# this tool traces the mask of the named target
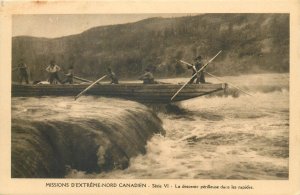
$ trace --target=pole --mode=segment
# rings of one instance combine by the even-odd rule
[[[205,71],[207,74],[223,82],[225,82],[232,86],[233,87],[248,95],[253,97],[254,96],[250,94],[240,88],[236,86],[231,83],[225,81],[221,79],[216,76],[211,74],[212,73],[207,73],[209,72]]]
[[[194,65],[188,63],[182,60],[178,60],[181,62],[193,68],[194,71],[197,71]]]
[[[19,67],[16,67],[12,69],[12,73],[13,72],[19,69]]]
[[[234,85],[233,84],[223,80],[216,76],[211,74],[212,73],[210,73],[206,71],[204,72],[211,76],[215,78],[216,78],[216,79],[229,84],[233,87],[237,89],[250,96],[254,96],[252,95],[251,94],[246,92],[240,88]],[[187,65],[192,66],[193,66],[193,65],[189,63],[182,60],[179,61]]]
[[[212,61],[223,51],[221,49],[215,56],[208,61],[205,65],[200,68],[202,69],[199,69],[194,75],[193,74],[191,78],[193,78],[195,76],[201,71]],[[172,100],[176,97],[179,92],[189,83],[190,79],[175,93],[171,99]]]
[[[89,80],[79,77],[73,75],[73,78],[78,80],[81,81],[88,82],[92,83],[94,81]]]
[[[91,88],[97,83],[106,77],[106,75],[103,76],[99,79],[94,82],[85,89],[75,97],[75,101],[88,90]]]

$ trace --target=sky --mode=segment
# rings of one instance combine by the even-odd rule
[[[134,22],[148,18],[155,17],[179,17],[181,16],[196,15],[187,13],[183,14],[171,14],[166,14],[63,14],[50,14],[28,15],[14,15],[12,25],[12,32],[13,36],[19,36],[23,35],[30,36],[52,38],[64,36],[81,33],[82,32],[96,26],[101,26]]]

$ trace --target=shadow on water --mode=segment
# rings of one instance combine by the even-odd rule
[[[167,114],[168,115],[175,119],[183,119],[191,121],[195,121],[197,119],[196,118],[205,120],[216,121],[220,121],[224,119],[224,115],[220,115],[214,112],[204,111],[199,110],[195,111],[192,111],[185,108],[182,108],[180,103],[175,103],[173,104],[156,104],[146,105],[149,107],[155,112]]]
[[[187,115],[190,111],[181,107],[179,103],[175,103],[173,104],[149,104],[145,105],[147,106],[153,110],[154,112],[158,113],[162,113],[171,115],[175,115],[182,116]]]
[[[213,112],[204,111],[206,112],[198,111],[191,111],[191,113],[193,116],[200,117],[202,119],[213,121],[220,121],[224,120],[224,116],[222,115],[217,114]]]

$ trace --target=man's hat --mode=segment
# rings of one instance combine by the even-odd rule
[[[196,57],[195,60],[201,60],[202,58],[200,55]]]

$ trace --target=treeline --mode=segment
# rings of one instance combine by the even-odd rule
[[[208,60],[220,50],[224,52],[207,68],[210,72],[220,75],[226,75],[269,72],[289,72],[289,14],[204,14],[202,15],[174,18],[151,18],[133,23],[92,28],[80,34],[52,39],[28,37],[14,37],[12,50],[13,58],[12,63],[14,67],[22,57],[29,66],[32,80],[41,80],[46,78],[45,68],[52,58],[66,71],[68,65],[74,65],[76,75],[89,78],[96,78],[104,74],[106,67],[111,66],[121,78],[134,78],[141,74],[146,67],[150,67],[157,77],[171,77],[189,75],[190,73],[186,66],[178,62],[180,58],[192,63],[197,54]]]

